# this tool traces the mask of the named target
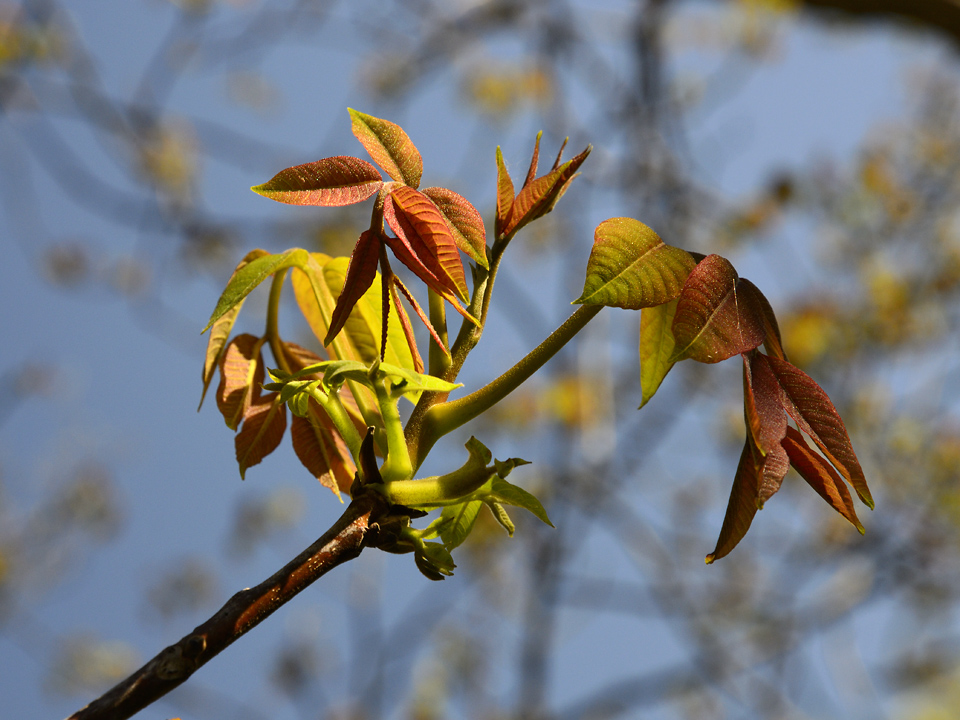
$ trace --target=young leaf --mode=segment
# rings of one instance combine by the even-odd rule
[[[378,235],[368,229],[361,233],[352,253],[343,285],[333,312],[328,330],[323,342],[325,346],[330,344],[335,336],[339,333],[357,302],[373,284],[377,274],[381,241]]]
[[[535,147],[531,159],[527,175],[523,184],[523,188],[527,186],[536,178],[536,174],[538,167],[540,141],[543,133],[541,131],[536,134]],[[565,140],[564,145],[565,147],[566,142]]]
[[[743,292],[754,295],[754,304],[759,309],[764,328],[764,340],[763,345],[768,355],[776,357],[782,360],[787,360],[782,347],[781,335],[777,320],[769,301],[755,285],[745,278],[740,278],[740,287]]]
[[[755,459],[760,465],[760,483],[757,500],[758,508],[762,509],[765,502],[778,491],[789,467],[789,459],[781,442],[787,432],[787,417],[781,405],[779,383],[769,366],[765,356],[758,352],[744,355],[744,383],[745,417],[747,429],[760,456]]]
[[[351,118],[353,133],[375,161],[393,180],[404,183],[413,188],[418,188],[421,179],[423,167],[421,155],[411,140],[399,125],[348,108]]]
[[[646,307],[641,310],[639,351],[640,365],[640,375],[642,398],[640,408],[650,401],[674,364],[669,360],[674,351],[675,343],[672,332],[672,322],[676,311],[677,301],[675,299],[659,305]]]
[[[202,406],[209,385],[225,351],[227,340],[244,301],[241,300],[217,320],[212,327],[207,348],[202,376],[203,384],[201,399],[198,408],[198,412]],[[238,271],[251,261],[269,254],[261,249],[255,249],[247,254],[236,267],[228,283],[232,281]]]
[[[497,173],[496,225],[496,239],[500,239],[504,233],[509,220],[515,195],[514,186],[504,162],[502,152],[498,145],[496,153]]]
[[[327,335],[336,301],[345,283],[348,258],[334,258],[321,254],[313,254],[311,266],[292,274],[292,284],[299,307],[315,335],[321,340]],[[329,348],[332,358],[360,361],[368,365],[380,356],[382,321],[381,283],[376,274],[374,281],[354,306],[344,326],[344,330],[333,339]],[[412,369],[415,365],[401,328],[391,323],[388,330],[385,360],[391,364]]]
[[[491,511],[497,521],[507,532],[510,537],[513,537],[515,530],[515,525],[503,506],[498,502],[494,501],[490,501],[485,503]]]
[[[384,208],[384,218],[399,239],[433,275],[445,289],[455,293],[466,303],[469,296],[462,265],[455,240],[443,215],[429,198],[413,188],[400,186],[390,193]]]
[[[438,525],[440,529],[440,537],[448,551],[452,550],[461,545],[473,528],[480,509],[484,503],[479,500],[471,500],[466,502],[446,507],[442,511]]]
[[[218,320],[239,303],[258,285],[277,271],[291,267],[304,267],[309,259],[309,253],[305,250],[298,248],[294,248],[275,255],[265,255],[251,261],[236,270],[218,301],[209,321],[202,332],[206,332]]]
[[[488,268],[488,261],[486,255],[486,239],[484,223],[480,214],[472,204],[457,193],[442,187],[430,187],[422,191],[436,206],[446,221],[459,250],[463,252],[481,267]]]
[[[512,234],[530,222],[550,212],[567,189],[576,172],[591,152],[592,147],[588,146],[584,151],[548,174],[525,185],[512,203],[509,218],[502,232],[507,235]]]
[[[266,183],[251,187],[252,191],[275,201],[295,205],[330,206],[344,206],[362,202],[378,192],[383,183],[380,174],[372,164],[358,158],[347,156],[338,156],[288,168],[283,170]]]
[[[238,462],[240,474],[243,479],[248,468],[259,463],[278,447],[286,428],[286,406],[281,402],[277,393],[269,393],[257,398],[246,415],[242,428],[235,438],[236,457]]]
[[[216,395],[218,408],[222,414],[227,425],[232,430],[236,430],[240,423],[248,413],[252,402],[259,396],[261,384],[264,378],[264,368],[260,350],[264,340],[248,334],[242,334],[235,337],[227,346],[221,357],[220,366],[221,378]]]
[[[508,482],[500,477],[494,477],[490,493],[485,496],[485,500],[506,504],[526,509],[547,525],[554,527],[541,503],[535,496],[519,487]]]
[[[767,360],[783,391],[783,407],[802,431],[810,437],[845,479],[853,486],[861,500],[873,510],[874,504],[861,467],[854,451],[842,419],[827,395],[819,385],[799,369],[785,361],[770,356]]]
[[[676,298],[695,265],[693,258],[686,251],[666,245],[654,231],[642,223],[631,218],[612,218],[603,222],[596,228],[594,245],[588,262],[583,293],[574,303],[598,305],[635,309],[660,305]]]
[[[710,564],[730,553],[746,534],[758,509],[757,500],[760,481],[760,473],[755,461],[755,449],[751,438],[748,434],[740,459],[717,544],[713,552],[706,556],[705,561]]]
[[[677,309],[673,322],[673,332],[677,346],[672,358],[674,362],[687,358],[706,363],[715,363],[758,347],[764,341],[764,327],[756,297],[751,291],[742,291],[743,286],[730,262],[717,255],[710,255],[696,265],[687,278],[679,297]]]
[[[324,486],[330,488],[339,499],[342,492],[349,493],[356,471],[356,467],[344,442],[325,413],[315,401],[310,398],[306,417],[293,417],[291,427],[291,437],[295,452],[300,461]]]
[[[801,433],[789,426],[782,443],[789,457],[791,465],[818,494],[839,513],[856,527],[860,533],[864,534],[865,530],[856,513],[850,493],[842,479],[828,462],[807,445]]]

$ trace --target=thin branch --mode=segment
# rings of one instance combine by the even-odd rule
[[[339,520],[319,539],[283,568],[259,585],[238,592],[213,616],[179,641],[163,650],[129,677],[73,715],[68,720],[122,720],[130,717],[189,679],[198,669],[324,574],[341,564],[357,557],[365,547],[375,547],[383,540],[380,522],[385,522],[391,509],[380,492],[359,492]]]

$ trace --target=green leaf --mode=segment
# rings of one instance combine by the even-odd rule
[[[757,499],[759,488],[759,471],[755,462],[753,443],[749,434],[743,449],[730,495],[727,508],[718,540],[714,551],[705,557],[706,564],[710,564],[730,553],[746,534],[758,510]]]
[[[491,491],[485,495],[484,500],[498,502],[526,509],[547,525],[554,527],[541,503],[535,496],[519,487],[508,482],[502,478],[498,477],[493,479]]]
[[[288,168],[283,170],[266,183],[251,187],[252,191],[275,201],[295,205],[328,206],[346,206],[364,201],[379,191],[383,184],[380,174],[372,164],[358,158],[347,156],[338,156]]]
[[[261,256],[237,269],[222,294],[207,324],[201,332],[206,332],[222,317],[239,303],[258,285],[276,272],[291,267],[303,268],[309,260],[309,252],[299,248],[293,248],[279,254]]]
[[[394,180],[416,189],[419,185],[423,170],[421,154],[400,125],[347,108],[350,115],[354,134],[378,165]]]
[[[311,265],[293,273],[291,279],[298,305],[315,335],[321,340],[327,335],[335,305],[344,285],[349,261],[346,257],[334,258],[318,253],[311,256]],[[382,327],[381,277],[377,273],[372,284],[355,304],[344,325],[344,331],[333,338],[328,348],[334,359],[356,360],[368,365],[380,356],[380,346]],[[389,364],[412,369],[414,362],[402,330],[397,323],[391,323],[388,329],[385,359]]]
[[[438,523],[440,537],[448,551],[452,550],[459,546],[468,536],[475,524],[479,511],[483,504],[481,500],[471,500],[460,504],[444,507]]]
[[[464,303],[469,297],[462,264],[455,239],[443,215],[429,197],[410,187],[400,186],[390,193],[384,208],[384,218],[397,237],[429,272],[429,276],[420,278],[432,286],[431,278],[444,289],[457,294]],[[417,272],[417,268],[411,267],[412,271]]]
[[[678,301],[675,299],[663,304],[641,309],[639,353],[640,363],[640,374],[642,397],[641,408],[650,401],[674,364],[670,359],[676,346],[672,331],[672,324]]]
[[[488,268],[488,261],[486,255],[486,236],[482,216],[472,204],[460,195],[446,188],[440,187],[430,187],[422,191],[436,206],[448,224],[458,249],[463,252],[481,267]]]
[[[503,506],[499,502],[491,501],[486,503],[497,521],[507,532],[510,537],[513,537],[515,530],[515,525]]]
[[[243,303],[242,299],[218,319],[211,328],[205,359],[202,377],[203,381],[203,387],[198,412],[202,406],[204,399],[217,367],[225,351],[227,341]],[[267,251],[256,249],[247,254],[236,267],[228,283],[230,284],[238,271],[250,262],[261,257],[268,255]]]
[[[672,327],[676,345],[671,361],[675,362],[687,358],[706,363],[715,363],[756,348],[763,342],[765,335],[761,309],[752,285],[742,283],[730,262],[718,255],[710,255],[695,266],[687,278],[679,297]]]
[[[677,297],[685,281],[695,266],[694,260],[686,251],[666,245],[654,231],[642,223],[631,218],[612,218],[601,223],[595,230],[595,241],[588,263],[583,293],[574,303],[610,306],[628,309],[639,309],[663,304]]]

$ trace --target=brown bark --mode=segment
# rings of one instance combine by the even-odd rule
[[[383,495],[374,491],[367,491],[357,495],[334,526],[290,563],[259,585],[238,592],[213,616],[179,641],[163,650],[132,675],[73,715],[69,720],[119,720],[128,718],[183,683],[199,668],[320,577],[335,567],[358,556],[364,548],[376,546],[383,541],[385,533],[381,531],[381,523],[385,524],[391,510]]]

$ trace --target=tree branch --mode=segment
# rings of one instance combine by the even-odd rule
[[[375,547],[390,539],[386,527],[392,508],[379,492],[360,490],[338,521],[326,533],[278,572],[257,586],[238,592],[213,616],[179,641],[163,650],[132,675],[73,715],[69,720],[121,720],[130,717],[189,679],[194,672],[320,577],[339,565],[357,557],[365,547]]]

